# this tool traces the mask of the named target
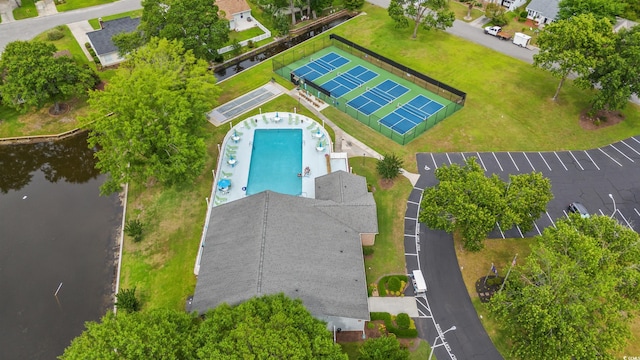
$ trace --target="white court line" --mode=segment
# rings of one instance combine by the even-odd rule
[[[535,167],[534,167],[529,159],[526,154],[526,153],[523,152],[522,154],[524,155],[528,162],[531,167],[532,167],[533,171],[536,171]]]
[[[622,164],[617,161],[608,154],[605,152],[600,148],[597,149],[599,150],[613,161],[618,164],[618,165],[622,167]],[[597,165],[596,166],[597,168]]]
[[[591,160],[598,170],[600,170],[600,169],[595,162],[591,157],[585,149],[584,152],[589,158]],[[609,156],[612,160],[614,159]],[[621,167],[622,165],[618,163]],[[616,162],[617,164],[617,161]]]
[[[584,170],[584,169],[580,163],[575,157],[571,151],[569,151],[569,153],[579,166],[582,169],[580,170]]]
[[[610,146],[620,153],[622,155],[632,162],[636,162],[634,160],[629,157],[621,151],[618,149],[612,144],[608,145]]]
[[[487,171],[487,169],[479,153],[480,152],[476,152],[477,155],[480,160],[481,163],[484,170]]]
[[[436,162],[435,163],[435,159],[432,152],[431,154],[430,154],[436,170],[437,168],[438,170],[438,166]]]
[[[538,152],[539,155],[542,159],[546,165],[549,170],[549,171],[553,171],[552,170],[546,160],[540,152]]]
[[[638,155],[640,155],[640,152],[639,152],[625,142],[623,141],[621,141],[621,142],[634,152]]]
[[[545,212],[548,218],[552,224],[555,229],[556,227],[555,222],[553,220],[550,216],[548,212],[546,210]]]
[[[505,236],[501,229],[501,228],[498,222],[496,222],[496,226],[497,225],[503,239],[505,239]]]
[[[445,153],[450,165],[452,165],[452,162],[449,156],[449,153]]]
[[[513,158],[510,152],[507,152],[508,155],[514,164],[514,167],[515,165],[517,171],[520,171],[519,168]]]
[[[460,152],[461,155],[465,163],[466,163],[466,158],[463,152]]]
[[[560,158],[558,154],[554,151],[554,155],[555,154],[557,158],[560,162],[566,171],[568,171],[567,167],[565,165]]]
[[[500,168],[500,169],[503,173],[504,171],[498,159],[497,158],[496,154],[493,151],[492,153],[494,157],[494,158],[498,164]]]

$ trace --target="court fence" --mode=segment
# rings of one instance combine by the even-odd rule
[[[274,72],[298,85],[308,93],[326,102],[401,145],[405,145],[432,127],[464,107],[466,97],[466,93],[376,53],[337,35],[331,35],[306,46],[301,46],[274,57],[272,61],[272,66]],[[450,101],[446,106],[405,133],[401,134],[380,123],[381,117],[374,114],[367,115],[348,105],[350,98],[331,96],[330,92],[308,79],[302,79],[293,74],[295,68],[287,66],[330,46],[334,46],[369,63]]]

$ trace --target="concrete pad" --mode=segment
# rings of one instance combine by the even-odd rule
[[[54,4],[53,0],[42,0],[35,3],[39,16],[44,16],[56,14],[58,13],[57,9]]]
[[[416,301],[414,297],[369,297],[368,299],[370,312],[386,312],[395,315],[402,313],[407,313],[411,318],[415,318],[419,317]]]
[[[0,0],[0,18],[2,22],[2,23],[6,23],[15,21],[15,20],[12,13],[13,9],[17,7],[17,5],[15,1],[7,0]]]

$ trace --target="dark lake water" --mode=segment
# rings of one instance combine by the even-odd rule
[[[121,222],[122,209],[117,194],[107,197],[99,196],[99,187],[105,179],[94,168],[93,151],[87,148],[85,135],[57,142],[10,146],[0,146],[0,359],[52,359],[61,354],[73,338],[82,332],[85,321],[98,320],[112,304],[112,284],[115,277],[115,259],[117,230]],[[53,296],[61,282],[63,284],[57,296]]]

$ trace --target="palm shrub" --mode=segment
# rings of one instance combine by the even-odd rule
[[[133,219],[126,222],[124,229],[126,235],[132,237],[134,242],[138,242],[142,240],[143,236],[143,227],[144,227],[141,221],[137,219]]]
[[[132,289],[123,289],[119,291],[116,295],[116,302],[115,304],[119,310],[120,309],[129,313],[136,312],[140,309],[140,302],[137,298],[135,294],[135,287]]]
[[[389,180],[393,179],[399,175],[401,171],[403,165],[403,161],[399,157],[394,154],[385,154],[384,158],[377,163],[377,170],[379,175],[384,179]]]

